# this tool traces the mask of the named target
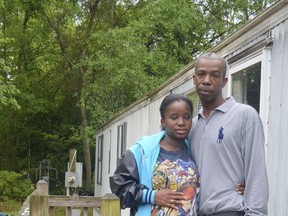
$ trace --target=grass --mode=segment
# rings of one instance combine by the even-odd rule
[[[61,216],[66,215],[66,208],[64,207],[58,207],[56,208],[55,209],[55,216]],[[93,215],[93,209],[91,208],[88,209],[88,214],[89,216]],[[81,210],[81,215],[85,214],[84,213],[84,209],[82,208],[74,208],[77,209]]]
[[[20,210],[22,206],[22,202],[10,200],[5,202],[0,202],[0,212],[4,214],[5,215],[10,215],[8,214],[15,216],[19,215],[18,214],[19,209]]]
[[[16,201],[10,200],[9,201],[1,202],[0,200],[0,213],[4,214],[5,215],[17,216],[19,211],[24,203]],[[61,216],[66,215],[66,208],[64,207],[58,207],[56,208],[55,209],[55,216]],[[93,210],[94,209],[90,208],[88,210],[88,215],[92,215],[93,214]],[[82,212],[81,211],[81,215],[83,215],[83,208],[79,208]]]

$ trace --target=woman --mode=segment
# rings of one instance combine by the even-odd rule
[[[191,100],[179,94],[167,95],[161,103],[160,110],[162,131],[153,135],[143,137],[125,153],[121,163],[110,180],[110,186],[112,191],[120,198],[121,208],[130,208],[131,215],[140,215],[144,216],[153,215],[166,216],[179,215],[187,216],[198,215],[200,180],[198,169],[191,154],[190,146],[186,138],[191,128],[192,124],[191,117],[192,117],[193,107]]]

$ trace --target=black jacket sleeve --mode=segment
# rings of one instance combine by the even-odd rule
[[[122,209],[131,208],[131,212],[136,211],[138,206],[142,203],[142,189],[149,189],[144,185],[140,184],[138,171],[137,164],[134,157],[133,153],[131,151],[127,150],[125,153],[123,158],[120,164],[115,171],[113,176],[110,179],[110,187],[112,192],[118,196],[120,200],[120,204]]]

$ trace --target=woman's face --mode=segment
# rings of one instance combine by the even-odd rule
[[[191,112],[189,105],[184,101],[182,100],[178,100],[180,101],[175,101],[166,107],[165,111],[164,112],[164,118],[161,119],[161,124],[165,131],[168,136],[176,140],[182,140],[186,138],[190,130],[192,125]]]

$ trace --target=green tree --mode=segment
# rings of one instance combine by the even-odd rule
[[[4,171],[0,171],[0,201],[13,200],[21,201],[23,202],[26,198],[33,190],[31,187],[31,182],[24,177],[26,175],[22,174],[19,174],[14,172]]]
[[[220,1],[200,0],[194,1],[180,0],[176,1],[166,0],[133,1],[125,0],[120,1],[112,0],[5,0],[0,2],[0,23],[1,27],[0,38],[0,116],[1,120],[0,131],[0,169],[17,171],[26,170],[33,181],[40,177],[35,174],[42,159],[49,159],[51,166],[56,167],[60,174],[60,181],[64,182],[64,172],[66,171],[69,149],[74,148],[78,150],[77,159],[85,162],[85,181],[88,188],[92,185],[93,156],[95,146],[94,137],[95,129],[114,116],[124,108],[153,90],[201,53],[222,40],[230,33],[242,25],[272,2],[256,0],[252,1],[228,0]]]

